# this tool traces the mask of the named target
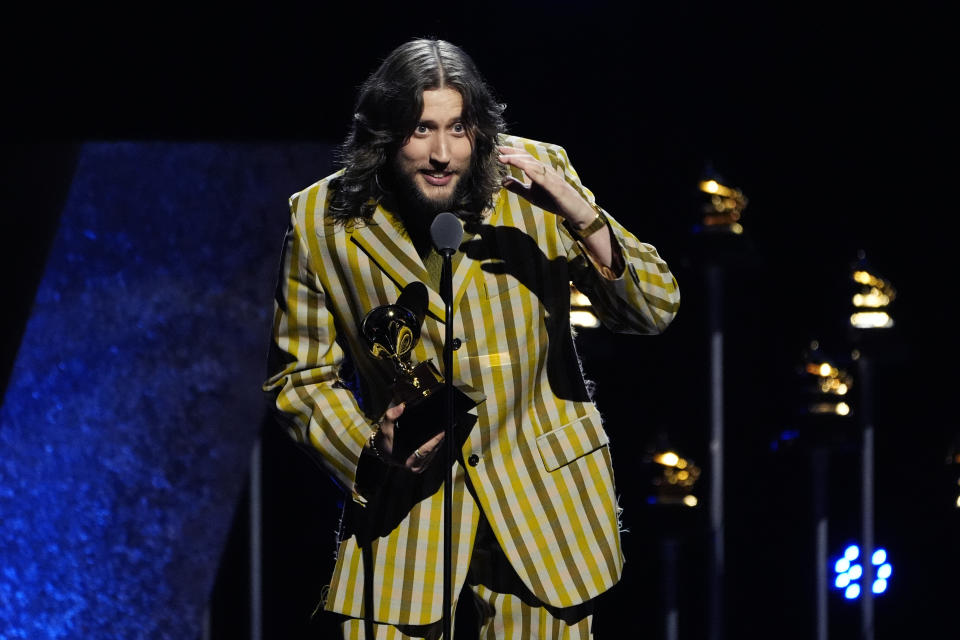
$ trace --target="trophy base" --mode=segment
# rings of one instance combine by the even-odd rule
[[[430,398],[444,388],[444,378],[431,360],[426,360],[415,366],[410,373],[406,373],[395,381],[392,388],[394,402],[406,404],[408,409]]]
[[[445,431],[447,423],[446,398],[445,388],[442,384],[435,392],[408,402],[394,432],[392,457],[402,464],[419,447],[439,433]],[[468,412],[476,406],[476,401],[454,386],[453,391],[453,407],[454,429],[462,436],[462,430],[468,432],[477,418]]]

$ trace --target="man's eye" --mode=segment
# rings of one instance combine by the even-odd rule
[[[454,133],[461,134],[466,132],[466,130],[465,126],[461,123],[456,123],[453,127],[452,129]]]
[[[415,133],[421,135],[425,134],[429,131],[428,130],[427,126],[422,124],[418,124],[415,129]]]

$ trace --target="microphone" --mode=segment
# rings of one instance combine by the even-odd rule
[[[457,251],[463,239],[463,226],[459,218],[452,213],[446,212],[438,214],[432,222],[430,230],[432,240],[435,247],[440,254],[448,257]]]
[[[428,304],[428,292],[424,283],[418,281],[414,281],[405,286],[397,300],[396,305],[404,308],[416,317],[416,325],[418,329],[422,326],[425,314]]]

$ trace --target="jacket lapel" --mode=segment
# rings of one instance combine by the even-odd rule
[[[429,282],[429,276],[412,243],[403,230],[401,222],[382,208],[378,207],[370,223],[364,226],[356,228],[351,234],[351,241],[358,245],[368,256],[397,286],[401,291],[410,283],[419,281],[425,284]],[[428,296],[428,313],[443,323],[445,315],[443,302],[438,293],[427,284]]]
[[[373,218],[369,224],[355,229],[351,234],[351,241],[358,245],[369,257],[397,286],[401,291],[410,283],[419,281],[427,285],[428,295],[428,312],[440,322],[445,322],[445,306],[439,292],[428,284],[430,280],[428,273],[414,246],[405,232],[400,221],[384,209],[378,206]],[[454,294],[453,309],[457,308],[470,283],[480,271],[480,262],[468,258],[460,252],[454,255],[452,263],[452,289]],[[488,224],[496,224],[502,198],[498,195]]]
[[[453,256],[452,269],[452,287],[454,295],[453,308],[458,308],[460,301],[465,294],[470,283],[479,276],[481,269],[481,261],[471,259],[459,251]],[[498,223],[502,206],[505,199],[503,189],[494,195],[493,206],[485,223],[494,226]]]

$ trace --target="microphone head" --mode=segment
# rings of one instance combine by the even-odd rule
[[[418,281],[414,281],[405,286],[397,300],[396,305],[406,309],[415,316],[418,330],[422,325],[428,304],[428,292],[424,283]]]
[[[451,254],[457,251],[463,239],[463,227],[462,223],[458,217],[452,213],[444,212],[436,216],[431,225],[430,232],[433,243],[438,252],[442,254]]]

